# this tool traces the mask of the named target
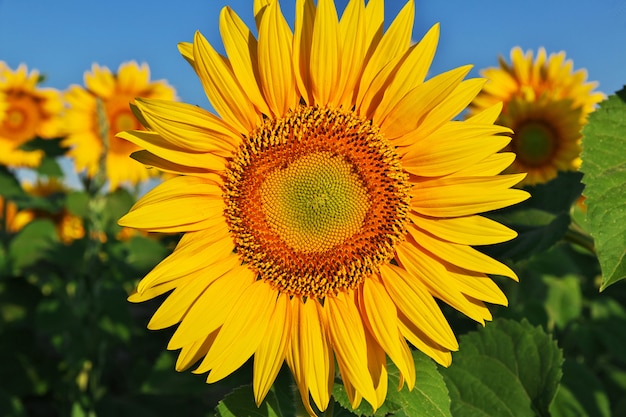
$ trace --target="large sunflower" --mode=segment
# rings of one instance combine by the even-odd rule
[[[148,178],[150,173],[146,168],[129,158],[130,153],[140,149],[135,145],[114,135],[122,130],[141,129],[140,125],[132,114],[129,105],[137,96],[155,99],[174,100],[175,90],[164,81],[150,81],[149,67],[145,64],[139,65],[135,62],[128,62],[120,65],[116,75],[107,68],[93,64],[91,72],[85,72],[85,88],[75,85],[71,86],[65,95],[69,105],[65,120],[67,132],[63,144],[71,148],[68,154],[74,159],[75,167],[78,172],[85,170],[88,177],[92,178],[98,173],[101,155],[106,151],[105,160],[106,174],[112,191],[123,182],[135,184]]]
[[[25,143],[37,137],[48,139],[59,136],[60,125],[60,115],[63,109],[62,95],[55,89],[37,87],[41,80],[39,72],[35,70],[28,71],[26,65],[22,64],[15,70],[11,70],[4,62],[0,61],[0,164],[16,167],[35,167],[39,165],[43,156],[42,150],[25,151],[19,148]]]
[[[148,324],[154,330],[179,324],[167,348],[181,349],[176,368],[181,371],[200,361],[195,373],[209,372],[207,382],[221,380],[254,355],[253,385],[257,404],[263,400],[284,361],[290,366],[307,409],[313,414],[310,397],[321,411],[328,406],[336,364],[354,407],[364,398],[376,409],[385,399],[387,387],[386,355],[396,364],[409,388],[414,388],[415,371],[407,341],[447,367],[458,342],[434,298],[447,303],[481,323],[492,318],[484,302],[506,304],[506,298],[487,274],[497,274],[517,278],[510,268],[470,247],[510,240],[516,233],[477,214],[510,205],[528,198],[526,192],[510,188],[525,175],[497,175],[513,161],[513,153],[497,153],[509,142],[508,129],[493,124],[501,107],[494,106],[466,121],[452,121],[483,87],[483,79],[463,80],[471,67],[458,68],[424,81],[437,46],[439,27],[435,25],[418,44],[411,44],[415,2],[410,0],[383,34],[383,0],[350,0],[339,21],[333,1],[298,2],[293,34],[285,20],[277,1],[254,1],[258,40],[229,7],[220,14],[220,26],[227,57],[219,55],[199,32],[192,43],[180,43],[180,51],[196,71],[219,117],[193,105],[157,100],[137,99],[136,112],[149,131],[129,131],[119,135],[145,149],[133,155],[146,165],[179,175],[149,191],[119,223],[152,232],[186,232],[174,252],[143,279],[129,299],[137,303],[173,290]]]
[[[552,54],[548,57],[544,48],[540,48],[535,59],[531,50],[524,54],[518,46],[511,50],[511,65],[500,56],[499,63],[501,67],[484,69],[482,75],[490,81],[473,102],[471,108],[474,113],[482,111],[498,102],[504,102],[503,110],[497,122],[512,129],[514,133],[507,149],[516,153],[517,159],[506,172],[526,172],[527,176],[521,184],[531,185],[546,182],[556,177],[558,171],[577,170],[580,165],[580,154],[581,130],[586,122],[587,116],[604,97],[602,93],[593,91],[597,83],[586,82],[587,72],[581,69],[574,71],[572,60],[566,60],[564,52]]]

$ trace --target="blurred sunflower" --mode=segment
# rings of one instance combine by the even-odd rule
[[[411,43],[415,3],[410,0],[383,34],[383,0],[350,0],[339,21],[333,1],[297,2],[294,32],[288,27],[277,1],[254,1],[258,40],[229,7],[220,14],[220,27],[227,57],[220,56],[200,33],[195,33],[194,42],[180,44],[180,52],[192,65],[219,117],[193,105],[157,100],[137,99],[136,111],[148,131],[129,131],[118,135],[146,149],[132,154],[138,161],[176,175],[149,192],[118,222],[122,225],[157,232],[185,232],[175,251],[140,282],[129,300],[138,303],[173,290],[149,322],[149,329],[160,329],[180,323],[167,348],[181,349],[176,366],[181,371],[200,361],[195,373],[209,372],[207,382],[221,380],[254,356],[253,384],[257,405],[265,398],[284,360],[290,366],[309,414],[315,413],[310,398],[323,411],[328,405],[337,364],[353,407],[364,398],[376,409],[385,399],[387,388],[386,355],[398,366],[403,380],[412,390],[416,374],[407,341],[443,365],[448,366],[458,342],[434,298],[440,299],[481,323],[492,318],[484,302],[506,304],[506,298],[487,273],[517,278],[510,268],[470,247],[513,239],[516,233],[477,214],[510,205],[528,198],[525,191],[511,189],[524,175],[498,175],[515,157],[510,153],[497,153],[509,142],[508,129],[493,124],[501,108],[495,105],[467,121],[454,121],[485,84],[482,79],[463,80],[471,67],[464,66],[425,80],[438,40],[439,28],[436,24],[417,45]]]
[[[13,201],[7,201],[0,195],[0,229],[8,233],[13,233],[18,232],[19,228],[15,221],[16,215],[18,211],[17,206]]]
[[[71,86],[65,97],[70,106],[66,112],[66,136],[62,144],[72,148],[68,153],[74,160],[77,173],[85,170],[88,177],[93,178],[99,170],[100,157],[106,152],[105,158],[106,174],[111,190],[115,190],[123,182],[136,184],[147,179],[151,173],[145,167],[129,158],[130,153],[140,149],[135,145],[114,135],[119,131],[142,128],[131,112],[129,105],[137,97],[171,100],[175,99],[175,90],[165,81],[150,81],[149,67],[145,64],[139,65],[135,62],[128,62],[120,65],[116,76],[107,68],[93,64],[91,72],[85,72],[85,88],[75,85]],[[98,109],[98,102],[102,103],[100,113]]]
[[[604,97],[602,93],[594,91],[598,83],[586,82],[587,74],[585,70],[574,71],[572,60],[566,60],[564,52],[552,54],[548,57],[544,48],[540,48],[535,59],[531,50],[524,54],[518,46],[511,50],[511,65],[500,56],[498,68],[488,68],[482,71],[482,75],[490,81],[473,102],[470,108],[472,114],[480,112],[498,102],[504,102],[503,110],[497,122],[514,130],[512,140],[507,149],[515,153],[517,159],[506,172],[526,172],[528,175],[520,185],[532,185],[549,181],[557,176],[558,171],[576,170],[580,167],[581,131],[586,122],[587,116]]]
[[[75,240],[83,238],[85,234],[83,220],[63,207],[60,211],[52,212],[39,209],[27,209],[21,210],[14,215],[13,223],[13,227],[15,231],[22,229],[27,224],[36,219],[50,219],[54,224],[59,238],[63,243],[68,244]],[[26,183],[23,186],[24,190],[29,194],[37,197],[50,198],[58,194],[66,194],[68,191],[67,187],[56,178],[50,178],[44,181],[38,179],[34,184]]]
[[[63,109],[62,95],[57,90],[49,88],[39,88],[38,85],[41,79],[39,72],[35,70],[29,72],[26,65],[22,64],[14,71],[9,68],[5,62],[0,61],[0,164],[15,167],[38,167],[44,154],[42,150],[25,151],[19,148],[25,143],[37,137],[48,139],[59,136],[60,122],[60,115]]]

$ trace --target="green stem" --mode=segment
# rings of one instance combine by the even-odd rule
[[[593,238],[589,235],[581,228],[576,223],[572,223],[564,235],[564,239],[585,249],[595,255],[596,251],[594,242]]]

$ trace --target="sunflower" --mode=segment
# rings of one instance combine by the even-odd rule
[[[291,369],[308,413],[327,408],[337,367],[354,408],[365,398],[375,409],[383,403],[387,389],[387,357],[397,365],[409,390],[415,385],[415,370],[407,341],[446,367],[459,344],[435,299],[441,300],[481,323],[492,318],[485,303],[507,304],[506,298],[487,273],[517,278],[512,269],[471,247],[514,239],[515,232],[477,213],[512,205],[529,197],[523,190],[511,189],[524,175],[497,175],[513,161],[513,153],[497,153],[507,145],[509,129],[493,124],[501,108],[496,105],[465,121],[454,120],[482,88],[484,80],[464,79],[471,67],[464,66],[425,80],[438,40],[439,28],[436,24],[417,45],[411,43],[415,2],[409,1],[383,33],[383,0],[350,0],[339,21],[334,1],[298,2],[293,33],[289,27],[277,1],[254,1],[258,40],[230,8],[221,10],[220,26],[227,57],[219,55],[199,32],[192,43],[180,43],[181,54],[190,62],[218,116],[193,105],[138,98],[135,111],[148,131],[121,132],[120,136],[145,149],[132,156],[149,166],[177,175],[144,195],[118,223],[152,232],[185,232],[175,250],[143,279],[128,300],[139,303],[173,290],[151,319],[149,329],[160,329],[179,324],[167,348],[181,350],[175,368],[181,371],[199,362],[195,374],[208,372],[207,383],[223,379],[253,356],[253,386],[257,405],[264,399],[284,361]]]
[[[60,115],[63,109],[62,95],[55,89],[37,87],[41,80],[39,72],[35,70],[29,71],[24,64],[19,65],[17,69],[13,71],[4,62],[0,61],[0,164],[16,167],[38,167],[44,154],[42,150],[25,151],[19,148],[25,143],[37,137],[48,139],[59,136],[60,122]]]
[[[482,71],[482,75],[490,81],[472,103],[470,114],[480,112],[498,102],[504,102],[503,110],[497,122],[514,130],[508,149],[518,156],[507,172],[526,172],[527,176],[520,185],[532,185],[549,181],[557,176],[558,171],[576,170],[580,167],[581,131],[587,120],[587,116],[604,97],[602,93],[594,91],[598,83],[586,83],[587,75],[585,70],[574,71],[572,60],[566,60],[564,52],[551,54],[548,58],[544,48],[540,48],[535,59],[531,50],[524,54],[518,46],[510,51],[512,64],[508,64],[501,56],[499,60],[500,68],[488,68]]]
[[[106,175],[111,190],[115,190],[123,182],[135,184],[147,179],[150,173],[145,167],[129,158],[130,154],[139,149],[136,145],[115,136],[118,131],[140,129],[140,125],[132,114],[129,105],[137,97],[171,100],[175,99],[175,90],[163,80],[151,82],[148,64],[139,65],[135,62],[128,62],[120,65],[116,76],[107,68],[94,64],[90,72],[85,73],[85,88],[73,84],[66,93],[66,99],[69,104],[65,119],[67,132],[63,144],[71,148],[68,154],[74,159],[75,167],[78,172],[85,170],[88,177],[93,178],[99,170],[101,156],[106,152],[105,159]]]
[[[20,227],[16,222],[16,216],[18,212],[17,205],[12,201],[6,200],[0,195],[0,230],[9,233],[14,233],[18,231]]]
[[[48,219],[54,223],[58,237],[63,243],[68,244],[76,240],[84,237],[85,231],[82,219],[68,211],[65,207],[55,212],[51,212],[39,209],[24,209],[14,214],[12,225],[14,231],[20,230],[27,224],[36,219]],[[56,178],[51,178],[44,181],[38,179],[34,184],[26,183],[22,186],[29,195],[46,198],[52,198],[57,195],[68,193],[67,187]]]

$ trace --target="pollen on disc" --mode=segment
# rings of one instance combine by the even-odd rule
[[[261,185],[262,206],[270,227],[293,249],[300,252],[320,252],[328,250],[348,239],[360,230],[370,205],[367,191],[358,175],[354,172],[353,166],[341,156],[326,152],[315,152],[291,162],[283,169],[274,170]]]

